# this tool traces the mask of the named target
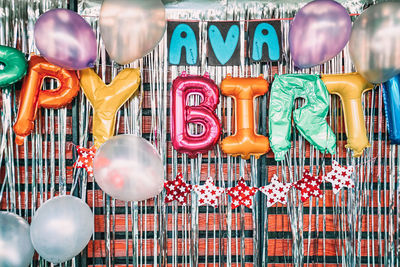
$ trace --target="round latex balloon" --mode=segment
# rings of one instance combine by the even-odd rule
[[[302,68],[307,68],[322,64],[336,56],[345,46],[350,38],[351,30],[351,20],[349,14],[343,6],[332,0],[317,0],[309,3],[299,10],[291,24],[289,34],[289,40],[290,50],[295,66]]]
[[[51,63],[67,69],[78,70],[88,68],[93,66],[97,56],[97,46],[96,37],[90,25],[79,15],[75,12],[65,9],[54,9],[46,12],[40,16],[35,25],[34,32],[35,43],[41,55]]]
[[[360,15],[354,23],[349,44],[350,55],[357,71],[369,81],[373,83],[381,83],[386,81],[400,73],[400,18],[400,2],[386,2],[371,6]]]
[[[56,264],[69,260],[80,253],[87,245],[94,230],[94,216],[89,206],[80,199],[72,196],[67,195],[65,196],[59,196],[49,200],[42,205],[36,212],[31,223],[31,239],[34,247],[41,257],[48,261]]]
[[[30,263],[34,254],[34,250],[31,242],[30,235],[30,226],[24,219],[17,215],[12,213],[6,212],[0,212],[0,266],[11,267],[27,267]]]
[[[107,51],[111,59],[122,65],[130,63],[135,60],[141,58],[154,49],[157,45],[163,36],[166,28],[165,8],[160,0],[104,0],[100,12],[100,31]]]
[[[132,135],[119,135],[111,138],[101,145],[96,154],[93,164],[94,176],[96,181],[102,190],[114,198],[125,201],[141,201],[156,196],[162,191],[164,182],[164,170],[161,158],[154,147],[147,141],[143,138]]]

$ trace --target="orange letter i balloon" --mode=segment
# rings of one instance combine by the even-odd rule
[[[252,155],[258,158],[269,151],[269,142],[267,137],[255,133],[253,102],[255,97],[263,95],[268,91],[268,82],[261,76],[257,78],[233,78],[229,75],[221,82],[221,91],[223,95],[232,96],[235,100],[236,111],[235,119],[236,131],[234,135],[226,137],[221,143],[221,147],[224,153],[236,156],[241,155],[242,158],[247,159]]]
[[[48,62],[43,58],[39,56],[33,55],[29,61],[28,72],[27,76],[25,76],[21,90],[18,115],[17,120],[13,128],[16,135],[16,143],[21,146],[24,142],[24,137],[28,136],[34,127],[34,122],[38,109],[42,107],[56,109],[63,107],[70,103],[77,94],[80,88],[78,79],[76,75],[75,71],[64,69]],[[59,87],[51,90],[41,90],[42,88],[43,82],[46,77],[57,79],[59,83]]]

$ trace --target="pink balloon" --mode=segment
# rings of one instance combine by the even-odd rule
[[[54,9],[48,11],[41,15],[35,24],[34,31],[35,44],[43,57],[51,63],[67,69],[78,70],[93,67],[97,56],[97,43],[95,34],[89,24],[77,13],[66,9]]]
[[[221,132],[221,128],[219,120],[214,112],[219,102],[219,91],[217,86],[207,75],[203,76],[187,76],[184,71],[181,76],[177,78],[173,81],[171,93],[171,137],[173,146],[179,153],[187,153],[190,157],[194,157],[198,154],[207,152],[218,142]],[[202,99],[201,103],[196,106],[187,106],[189,96],[194,94],[200,95]],[[201,125],[203,128],[202,132],[198,134],[191,134],[188,129],[189,123]]]

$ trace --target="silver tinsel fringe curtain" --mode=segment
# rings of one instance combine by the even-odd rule
[[[345,149],[346,138],[340,99],[332,95],[328,122],[337,136],[337,152],[335,156],[324,156],[292,128],[292,149],[284,161],[277,164],[271,153],[258,159],[252,158],[247,161],[223,154],[218,146],[207,154],[191,159],[176,152],[171,146],[169,128],[169,91],[172,80],[183,71],[192,74],[203,75],[206,71],[218,85],[228,73],[238,77],[255,77],[262,73],[270,83],[274,74],[295,73],[288,47],[288,33],[290,20],[282,20],[283,61],[278,64],[250,64],[245,60],[244,31],[247,20],[267,18],[291,18],[308,1],[276,0],[271,1],[165,1],[168,19],[200,20],[200,67],[168,66],[166,36],[152,53],[126,67],[140,67],[142,75],[140,92],[124,105],[118,113],[116,134],[129,133],[143,136],[156,146],[164,161],[166,180],[172,180],[180,171],[190,184],[201,184],[210,175],[219,187],[232,187],[242,175],[253,186],[266,186],[275,172],[282,181],[296,182],[307,168],[316,175],[322,164],[322,171],[330,168],[333,158],[341,164],[355,167],[355,188],[333,195],[330,185],[323,184],[324,197],[320,199],[311,198],[308,204],[301,202],[297,191],[291,191],[287,204],[267,208],[265,196],[257,193],[252,210],[242,207],[234,210],[230,208],[230,198],[226,197],[218,208],[198,206],[196,194],[192,194],[190,205],[185,207],[175,204],[165,204],[163,194],[153,199],[141,202],[123,202],[112,199],[103,193],[92,179],[88,179],[84,171],[72,167],[75,157],[75,145],[89,147],[93,139],[91,133],[91,106],[82,92],[68,108],[56,110],[41,109],[35,123],[35,130],[23,147],[15,146],[12,128],[18,109],[19,83],[11,88],[2,88],[0,156],[1,165],[0,188],[0,207],[18,214],[29,220],[44,201],[59,194],[71,194],[81,197],[91,206],[95,215],[95,232],[87,248],[77,257],[61,266],[303,266],[400,266],[399,247],[400,146],[390,145],[386,132],[381,87],[363,95],[364,112],[369,140],[372,146],[366,150],[362,158],[353,158],[350,150]],[[0,44],[16,47],[26,53],[37,53],[33,39],[33,25],[41,13],[53,8],[69,8],[77,11],[91,24],[97,35],[98,45],[98,59],[96,69],[106,83],[110,82],[122,68],[108,59],[99,31],[98,17],[101,0],[0,0]],[[242,49],[240,66],[228,67],[207,66],[206,56],[207,24],[211,20],[240,20]],[[348,73],[354,71],[347,48],[340,55],[323,65],[302,71],[306,73]],[[231,98],[222,96],[216,112],[222,122],[223,136],[231,135],[233,128],[233,102]],[[257,132],[268,136],[267,122],[269,95],[256,99]],[[357,14],[374,2],[365,0],[341,1],[350,13]],[[31,266],[51,266],[36,256]],[[47,89],[56,87],[54,80],[46,83]],[[302,105],[303,99],[295,101],[297,107]],[[192,103],[198,103],[199,99],[193,96]]]

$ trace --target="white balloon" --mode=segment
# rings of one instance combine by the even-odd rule
[[[101,145],[95,156],[93,164],[94,176],[96,181],[102,190],[111,196],[117,199],[127,201],[141,201],[158,195],[163,190],[164,176],[164,169],[161,158],[154,147],[147,141],[143,138],[132,135],[119,135],[111,138]]]
[[[21,217],[15,214],[8,212],[0,212],[0,267],[27,267],[30,263],[34,254],[34,250],[30,238],[30,227],[28,223]]]
[[[72,196],[59,196],[45,202],[36,212],[31,223],[31,239],[34,247],[41,257],[50,262],[55,263],[60,263],[71,259],[82,251],[87,245],[94,230],[94,216],[89,206],[80,199]]]
[[[122,65],[130,63],[135,60],[141,58],[151,51],[157,46],[164,34],[166,26],[165,8],[160,0],[104,0],[101,8],[99,21],[101,34],[107,51],[111,59]]]

